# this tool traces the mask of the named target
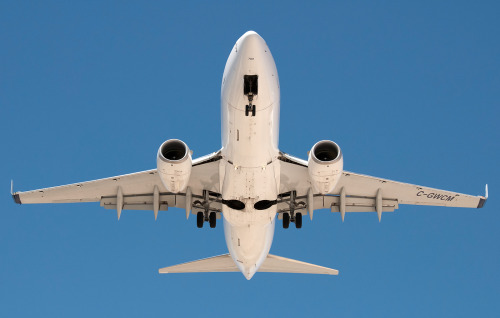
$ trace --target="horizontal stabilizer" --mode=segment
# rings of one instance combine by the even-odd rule
[[[176,265],[159,269],[159,273],[183,273],[206,272],[238,272],[239,270],[232,259],[229,254],[225,254],[221,255],[212,257],[189,262]]]
[[[291,259],[269,254],[267,258],[257,272],[297,273],[310,274],[317,274],[338,275],[338,270],[333,269],[300,261]]]
[[[317,274],[338,275],[338,270],[333,269],[295,260],[274,255],[269,254],[264,262],[259,269],[258,272],[291,273]],[[159,273],[184,273],[207,272],[238,272],[239,270],[232,259],[229,254],[221,255],[176,265],[159,269]]]

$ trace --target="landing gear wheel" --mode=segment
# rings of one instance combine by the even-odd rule
[[[302,213],[296,213],[295,216],[295,225],[297,229],[300,229],[302,226]]]
[[[209,220],[210,228],[215,228],[216,226],[216,214],[215,212],[211,212],[209,215]]]
[[[250,111],[250,107],[251,106],[247,105],[245,107],[245,116],[248,116]]]
[[[283,220],[282,218],[283,224],[283,228],[285,229],[289,228],[290,220],[290,214],[286,213],[283,213]]]
[[[255,118],[256,110],[255,105],[253,105],[252,110],[252,116],[254,116]]]
[[[204,221],[204,217],[203,212],[202,213],[201,211],[197,213],[197,226],[198,228],[202,228],[203,226]]]

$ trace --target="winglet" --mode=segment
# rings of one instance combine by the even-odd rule
[[[18,193],[14,193],[13,190],[13,180],[11,180],[11,194],[13,199],[16,204],[21,204],[21,201]]]
[[[486,202],[488,198],[488,186],[486,183],[485,190],[485,195],[484,197],[480,197],[480,200],[478,204],[477,208],[482,208]]]

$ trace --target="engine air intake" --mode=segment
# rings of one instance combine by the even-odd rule
[[[314,158],[322,162],[328,162],[336,160],[340,155],[341,153],[340,149],[336,143],[329,141],[321,141],[316,144],[312,150]]]
[[[176,161],[182,159],[187,155],[188,149],[184,142],[177,140],[173,139],[175,140],[170,140],[164,143],[161,147],[160,152],[163,157],[168,160]]]

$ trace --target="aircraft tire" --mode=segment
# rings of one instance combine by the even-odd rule
[[[201,211],[197,213],[197,226],[198,228],[202,228],[203,226],[204,221],[204,217],[203,212],[202,213]]]
[[[300,229],[302,226],[302,213],[296,213],[295,216],[295,225],[297,229]]]
[[[290,220],[290,214],[286,213],[283,213],[283,220],[282,218],[283,224],[283,228],[285,229],[289,228]]]
[[[216,226],[216,214],[215,212],[211,212],[209,215],[209,220],[210,228],[215,228]]]

